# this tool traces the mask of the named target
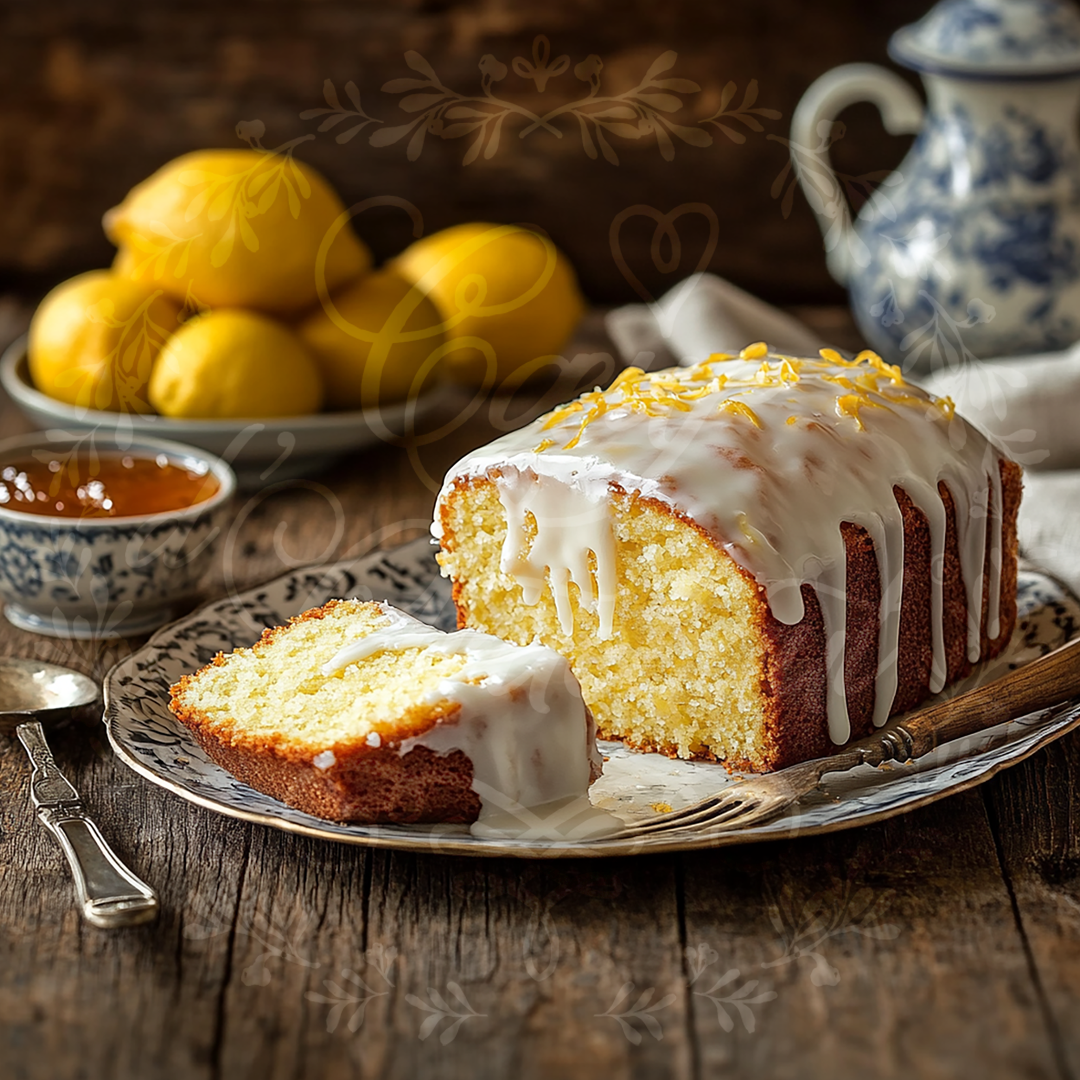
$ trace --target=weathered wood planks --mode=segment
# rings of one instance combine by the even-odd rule
[[[114,934],[81,926],[71,901],[67,865],[29,811],[26,762],[16,744],[0,737],[0,1074],[1,1080],[254,1080],[380,1078],[740,1078],[1070,1077],[1080,1072],[1080,840],[1075,822],[1080,781],[1080,738],[1065,739],[981,787],[884,824],[829,836],[678,856],[545,863],[418,856],[321,843],[219,817],[172,797],[127,770],[112,757],[100,727],[92,723],[61,729],[53,739],[55,751],[117,849],[162,893],[163,912],[157,925]],[[432,500],[403,450],[383,447],[316,478],[328,493],[292,485],[260,501],[239,527],[233,571],[238,587],[267,577],[327,546],[337,502],[346,514],[338,555],[399,524],[425,520]],[[129,645],[94,647],[25,635],[0,622],[0,650],[65,662],[99,676]],[[432,475],[490,432],[477,422],[422,452]],[[0,432],[23,424],[7,402],[0,406]],[[275,549],[276,527],[290,523]]]

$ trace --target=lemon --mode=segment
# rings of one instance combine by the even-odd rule
[[[547,237],[518,226],[471,223],[452,227],[415,242],[389,264],[433,297],[445,320],[447,336],[457,346],[447,357],[448,372],[457,380],[488,386],[497,383],[507,390],[523,381],[563,349],[583,313],[584,305],[571,264]]]
[[[190,418],[257,418],[304,415],[317,411],[323,398],[322,380],[315,362],[293,331],[275,320],[256,313],[232,309],[219,309],[196,317],[185,323],[164,345],[150,377],[149,400],[162,416]]]
[[[353,232],[340,199],[319,172],[287,155],[250,149],[196,151],[173,160],[131,190],[121,204],[106,213],[103,223],[108,237],[121,248],[113,267],[120,275],[164,289],[190,307],[245,307],[273,314],[296,314],[313,305],[318,297],[317,280],[321,275],[328,289],[334,289],[371,267],[371,254]]]
[[[316,358],[324,379],[327,405],[334,408],[366,408],[416,396],[432,381],[445,338],[439,311],[429,298],[396,271],[387,269],[365,275],[338,292],[299,325],[298,332]]]
[[[28,355],[31,378],[39,390],[54,398],[80,407],[112,411],[145,413],[152,412],[147,396],[147,386],[153,365],[165,340],[179,325],[179,305],[160,289],[121,278],[106,270],[94,270],[65,281],[50,292],[37,308],[29,330]]]

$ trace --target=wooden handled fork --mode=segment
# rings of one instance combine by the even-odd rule
[[[713,831],[743,829],[772,818],[818,787],[824,774],[843,772],[864,764],[875,766],[891,761],[905,761],[921,757],[942,744],[1064,702],[1080,694],[1080,637],[1061,647],[993,681],[892,722],[873,735],[849,745],[832,756],[807,761],[770,774],[747,778],[697,803],[632,826],[617,834],[618,839],[688,828]]]

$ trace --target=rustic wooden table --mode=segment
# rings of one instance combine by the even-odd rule
[[[15,742],[0,736],[0,1074],[1,1080],[177,1080],[378,1077],[768,1077],[772,1078],[963,1077],[1069,1077],[1080,1073],[1080,740],[1067,737],[982,786],[885,823],[827,836],[675,856],[545,862],[434,857],[317,842],[215,815],[172,796],[131,773],[113,757],[100,724],[58,730],[53,749],[120,853],[161,892],[162,912],[156,925],[110,933],[79,922],[63,857],[29,809],[27,761]],[[343,462],[310,484],[250,498],[233,569],[240,586],[282,573],[284,562],[336,557],[417,536],[434,499],[406,450],[384,446]],[[23,633],[0,621],[0,653],[56,660],[99,677],[140,641],[100,644],[61,642]],[[494,433],[486,410],[456,433],[421,450],[419,459],[436,479],[459,454]],[[839,345],[852,335],[845,315],[829,310],[808,314]],[[0,401],[0,434],[24,430],[24,419]],[[344,510],[345,535],[328,551],[337,506]],[[0,330],[16,328],[19,312],[0,309]]]

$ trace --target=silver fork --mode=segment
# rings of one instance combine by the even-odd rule
[[[864,764],[875,766],[891,761],[906,761],[923,756],[941,744],[1061,703],[1080,694],[1080,637],[1014,671],[977,688],[914,713],[828,757],[803,762],[774,773],[751,777],[692,805],[628,827],[614,836],[614,840],[685,829],[723,831],[748,828],[774,817],[817,788],[826,773],[844,772]]]

